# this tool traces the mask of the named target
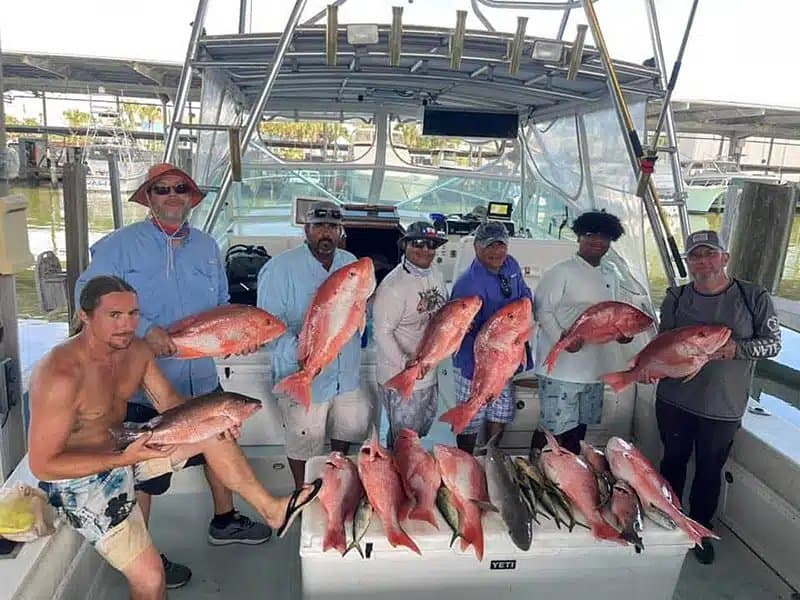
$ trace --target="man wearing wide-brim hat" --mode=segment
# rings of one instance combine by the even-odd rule
[[[219,249],[214,239],[205,233],[188,225],[189,213],[203,200],[204,194],[186,172],[168,163],[151,166],[145,180],[128,200],[150,208],[148,216],[142,221],[128,225],[104,237],[91,247],[92,262],[78,280],[75,289],[76,306],[85,283],[97,275],[114,275],[123,279],[135,289],[139,300],[140,316],[136,334],[146,340],[159,359],[158,366],[178,393],[188,399],[220,388],[216,367],[212,358],[180,360],[170,358],[177,349],[165,330],[170,324],[186,317],[228,302],[229,298],[227,280]],[[272,533],[266,525],[251,520],[235,511],[231,491],[206,467],[205,472],[213,495],[215,516],[209,526],[208,541],[216,546],[236,543],[255,544],[267,541]],[[137,500],[147,521],[152,495],[162,495],[170,486],[170,474],[137,485]],[[129,401],[126,422],[144,422],[159,414],[147,394],[140,391]],[[188,582],[192,572],[187,567],[169,561],[162,555],[168,588],[180,587]],[[202,464],[202,455],[188,464]]]

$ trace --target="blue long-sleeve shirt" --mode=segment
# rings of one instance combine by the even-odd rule
[[[513,301],[526,297],[533,301],[533,294],[525,282],[519,265],[513,257],[508,255],[498,274],[490,272],[476,257],[468,268],[456,281],[451,292],[451,299],[475,295],[480,297],[483,303],[460,347],[453,359],[454,366],[460,370],[462,376],[472,380],[475,366],[474,351],[475,340],[482,326],[495,312]],[[508,297],[503,296],[500,275],[507,277],[511,293]],[[530,353],[528,353],[526,369],[531,369],[533,365]]]
[[[98,275],[115,275],[129,283],[137,292],[140,310],[140,317],[136,335],[143,338],[152,326],[165,327],[183,318],[228,302],[228,283],[218,245],[212,237],[192,227],[179,245],[173,248],[171,264],[168,253],[169,237],[148,219],[122,228],[97,241],[91,248],[91,264],[78,278],[75,288],[75,302],[78,307],[80,294],[87,281]],[[183,396],[192,397],[212,391],[218,386],[218,376],[213,359],[207,358],[187,360],[166,357],[158,360],[158,365],[173,387]],[[141,390],[129,401],[146,404],[152,404]]]
[[[355,255],[340,249],[336,250],[330,271],[326,271],[321,264],[312,254],[307,245],[304,244],[274,257],[263,266],[258,277],[257,305],[283,321],[287,327],[286,333],[268,345],[271,357],[273,384],[298,370],[297,348],[299,334],[307,311],[317,290],[332,272],[356,260]],[[335,360],[312,381],[312,403],[322,403],[329,401],[338,394],[349,392],[359,388],[361,352],[360,336],[357,332],[343,348]]]

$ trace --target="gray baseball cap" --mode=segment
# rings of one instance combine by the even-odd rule
[[[726,251],[724,244],[720,240],[717,232],[710,230],[702,230],[691,233],[686,239],[685,246],[685,253],[688,254],[698,247],[702,246],[706,246]]]
[[[495,242],[501,242],[507,245],[509,238],[508,232],[506,228],[502,223],[496,222],[487,222],[482,224],[475,230],[474,237],[475,235],[474,243],[481,247],[487,247]]]
[[[334,202],[330,201],[318,201],[313,204],[307,209],[306,216],[306,224],[313,224],[326,223],[342,225],[342,210],[340,206]]]

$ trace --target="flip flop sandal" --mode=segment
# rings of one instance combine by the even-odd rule
[[[322,479],[318,477],[312,484],[311,492],[299,505],[297,502],[302,492],[305,492],[304,488],[297,488],[292,494],[288,503],[283,524],[277,531],[277,536],[282,539],[295,519],[309,503],[313,501],[318,495],[322,486]]]

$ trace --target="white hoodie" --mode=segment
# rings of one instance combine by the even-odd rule
[[[374,333],[376,345],[377,379],[381,385],[404,369],[407,361],[412,360],[430,318],[447,302],[447,294],[443,276],[436,268],[420,269],[404,259],[383,280],[376,291],[372,309]],[[416,382],[414,390],[424,389],[436,383],[436,372],[434,368],[423,379]]]

